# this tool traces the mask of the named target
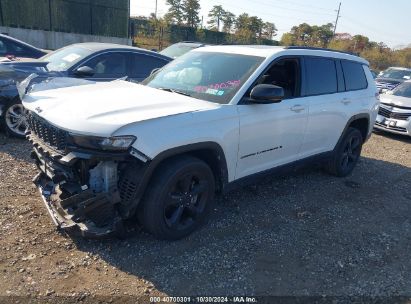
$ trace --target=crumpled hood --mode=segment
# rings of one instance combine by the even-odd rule
[[[156,89],[141,85],[120,80],[106,83],[94,83],[85,85],[34,92],[27,94],[23,100],[23,104],[27,109],[36,113],[52,124],[62,129],[79,134],[101,136],[110,136],[121,127],[129,124],[167,116],[216,108],[219,105],[189,97]]]
[[[389,105],[394,105],[402,107],[407,107],[411,108],[411,98],[404,97],[387,94],[382,94],[381,96],[380,94],[381,103]]]

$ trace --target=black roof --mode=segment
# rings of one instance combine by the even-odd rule
[[[172,58],[170,58],[161,54],[149,50],[136,47],[127,45],[123,45],[110,43],[88,42],[86,43],[79,43],[70,45],[65,47],[65,48],[72,47],[79,47],[92,51],[93,53],[110,50],[114,51],[115,50],[122,50],[133,51],[141,53],[150,54],[154,56],[168,60],[172,60]]]

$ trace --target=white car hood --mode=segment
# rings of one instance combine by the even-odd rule
[[[387,94],[382,94],[381,96],[380,94],[381,103],[385,104],[394,105],[402,107],[410,107],[411,109],[411,98],[404,97]]]
[[[164,91],[120,80],[104,83],[96,83],[72,87],[33,92],[24,97],[23,104],[27,109],[36,113],[55,126],[73,133],[100,136],[110,136],[118,129],[128,124],[173,115],[217,108],[218,104],[211,103],[174,93]]]

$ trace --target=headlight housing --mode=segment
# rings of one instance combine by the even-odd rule
[[[136,140],[137,138],[134,136],[118,136],[106,138],[104,137],[100,137],[82,136],[71,134],[72,139],[74,144],[81,147],[91,149],[110,151],[127,151]]]
[[[114,137],[106,138],[100,142],[100,146],[101,146],[103,150],[118,150],[122,151],[126,150],[135,142],[136,138],[137,137],[131,136],[117,136],[119,137]]]

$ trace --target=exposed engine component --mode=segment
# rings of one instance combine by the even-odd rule
[[[90,189],[96,193],[109,193],[114,191],[117,189],[118,177],[118,164],[113,161],[104,161],[106,162],[101,162],[94,168],[89,171],[90,176],[89,179],[89,183]]]

